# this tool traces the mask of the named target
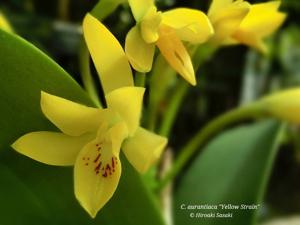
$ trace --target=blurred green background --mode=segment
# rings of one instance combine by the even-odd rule
[[[191,89],[181,109],[171,136],[170,146],[181,146],[202,126],[215,117],[235,107],[252,101],[263,95],[283,88],[300,85],[300,0],[284,0],[281,9],[288,14],[288,18],[283,27],[267,41],[271,51],[269,55],[263,56],[258,53],[243,46],[225,47],[218,51],[210,62],[205,64],[199,71],[198,81],[199,85]],[[90,11],[97,2],[96,0],[56,0],[50,1],[28,0],[1,0],[0,5],[0,10],[8,19],[18,34],[44,51],[56,61],[81,84],[78,62],[79,49],[82,36],[81,22],[86,12]],[[299,126],[290,126],[285,142],[278,155],[268,188],[264,206],[261,215],[262,219],[277,216],[288,216],[300,213],[300,139]],[[122,4],[115,13],[107,18],[104,22],[122,44],[127,32],[134,22],[128,6]],[[157,3],[162,10],[180,6],[195,8],[207,11],[209,0],[191,0],[185,1],[177,0],[161,0]],[[163,103],[160,110],[164,111]],[[253,3],[262,1],[249,1]]]

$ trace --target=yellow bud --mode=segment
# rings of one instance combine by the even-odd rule
[[[292,89],[276,93],[266,97],[261,100],[262,105],[266,110],[267,113],[272,115],[273,116],[283,120],[287,120],[287,121],[300,124],[300,88],[294,88],[296,89]]]
[[[0,12],[0,29],[2,29],[8,32],[12,33],[13,31],[13,30],[9,23],[3,14]]]

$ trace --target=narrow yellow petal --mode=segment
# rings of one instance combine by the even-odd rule
[[[74,184],[76,197],[84,209],[89,213],[91,217],[95,218],[97,213],[109,200],[113,195],[118,185],[121,174],[121,163],[119,157],[119,155],[121,144],[126,136],[127,132],[126,125],[123,123],[119,123],[109,129],[105,126],[100,127],[97,138],[86,145],[77,157],[74,169]]]
[[[42,131],[40,132],[35,132],[29,133],[21,137],[15,142],[13,143],[12,147],[18,152],[35,160],[46,164],[60,166],[65,166],[74,165],[77,156],[82,148],[96,136],[96,133],[93,134],[91,133],[76,137],[69,136],[62,133],[50,132]]]
[[[109,93],[111,91],[121,87],[134,85],[133,80],[131,69],[126,56],[121,46],[117,40],[104,25],[95,18],[89,14],[87,14],[84,20],[83,25],[84,35],[88,48],[90,52],[101,81],[101,83],[105,93]]]
[[[146,14],[143,18],[140,23],[140,26],[141,34],[143,38],[146,43],[153,43],[157,41],[159,37],[159,27],[161,23],[162,19],[161,12],[158,12],[156,7],[155,6],[151,6],[153,7],[150,7]]]
[[[213,28],[207,16],[202,12],[198,10],[191,9],[185,8],[178,8],[176,9],[170,10],[163,13],[163,24],[164,24],[175,29],[178,37],[182,40],[195,44],[205,43],[214,33]]]
[[[63,132],[66,134],[73,136],[78,136],[83,134],[87,132],[92,132],[98,129],[99,125],[102,121],[107,119],[107,110],[93,108],[82,105],[47,93],[42,91],[41,96],[41,108],[45,116]]]
[[[151,6],[154,6],[154,0],[128,0],[131,10],[136,21],[139,22],[144,16],[147,12]]]
[[[196,85],[196,80],[194,71],[191,59],[185,47],[178,37],[173,29],[166,26],[162,26],[160,30],[160,37],[156,44],[160,50],[161,54],[164,56],[167,61],[173,68],[175,70],[186,80],[192,85]]]
[[[125,122],[127,126],[129,131],[129,135],[132,136],[135,132],[139,125],[142,108],[143,102],[143,97],[145,89],[140,87],[124,87],[126,88],[121,88],[109,93],[110,94],[106,95],[106,100],[108,108],[118,113],[120,116]]]
[[[226,7],[221,9],[215,13],[211,13],[209,17],[212,23],[215,30],[215,34],[210,41],[215,44],[221,44],[231,36],[238,28],[242,22],[245,17],[248,13],[250,9],[250,4],[246,2],[242,1],[236,1]]]
[[[262,104],[265,108],[266,112],[280,119],[295,123],[300,124],[300,89],[298,88],[293,88],[295,89],[291,89],[279,92],[266,97],[261,100]]]
[[[241,24],[239,28],[239,30],[247,32],[251,32],[256,35],[258,36],[256,37],[262,38],[270,35],[280,27],[286,18],[286,14],[277,11],[280,5],[280,1],[271,1],[271,2],[255,4],[251,6],[250,12],[247,15]]]
[[[122,145],[122,149],[130,163],[141,173],[145,173],[149,168],[152,165],[159,159],[161,154],[166,146],[167,142],[166,138],[155,134],[140,127],[139,127],[135,134],[132,138],[128,138]]]
[[[269,36],[279,28],[282,24],[286,18],[286,14],[277,11],[280,5],[280,1],[270,1],[272,2],[262,3],[252,5],[249,12],[242,22],[239,27],[232,36],[236,40],[241,43],[257,49],[262,52],[265,53],[267,49],[263,42],[263,38]]]
[[[139,28],[135,25],[129,32],[126,37],[125,50],[127,57],[134,69],[140,72],[148,72],[151,70],[152,66],[155,49],[155,44],[149,44],[145,42],[140,33]]]
[[[212,0],[212,2],[210,6],[208,14],[210,15],[214,13],[216,13],[221,10],[228,6],[229,5],[234,1],[232,0]]]

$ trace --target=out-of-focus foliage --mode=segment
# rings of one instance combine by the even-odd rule
[[[282,31],[280,35],[280,46],[279,57],[281,64],[282,65],[284,74],[288,77],[286,77],[287,84],[285,85],[291,86],[295,86],[300,84],[300,31],[299,27],[295,26],[291,26]]]
[[[174,214],[175,216],[175,224],[180,225],[188,224],[209,225],[252,225],[257,219],[257,214],[258,210],[234,210],[222,209],[218,204],[247,205],[258,204],[261,202],[278,148],[278,135],[280,132],[280,126],[277,122],[271,121],[265,121],[253,125],[249,125],[233,129],[222,134],[213,140],[203,149],[203,153],[196,158],[190,168],[183,172],[183,177],[179,184],[175,196]],[[181,209],[182,205],[198,205],[200,204],[218,205],[218,210],[201,209],[189,210],[185,210]],[[202,214],[215,213],[215,219],[196,217],[196,213],[204,213]],[[229,213],[233,213],[232,218],[217,218],[217,213],[224,214]],[[194,213],[195,218],[190,218],[190,213]]]

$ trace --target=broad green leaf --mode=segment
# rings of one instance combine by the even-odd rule
[[[144,224],[153,225],[160,225],[164,223],[152,195],[145,186],[140,177],[123,157],[123,175],[116,193],[109,203],[101,210],[95,220],[91,219],[76,200],[73,191],[73,173],[72,168],[48,166],[37,162],[17,153],[9,147],[17,138],[24,134],[32,131],[49,130],[57,130],[42,114],[39,103],[41,90],[75,101],[92,106],[93,104],[80,87],[65,71],[40,51],[30,44],[15,35],[0,31],[0,141],[0,163],[6,169],[0,172],[0,196],[6,196],[0,199],[0,224],[11,225],[24,225],[47,224],[64,225],[68,224],[77,225],[95,224],[108,225]],[[13,204],[17,205],[14,209]]]
[[[0,224],[22,224],[23,217],[32,218],[32,225],[36,225],[40,224],[47,219],[49,215],[46,209],[42,203],[39,200],[35,194],[18,178],[16,174],[12,173],[7,167],[0,164],[0,173],[1,183],[0,200],[1,198],[0,211],[5,212],[9,211],[14,212],[17,216],[11,216],[13,214],[1,213]],[[11,196],[6,193],[14,193],[14,199],[18,199],[18,201],[12,201]],[[26,207],[19,203],[27,203]]]
[[[189,205],[203,205],[208,204],[213,205],[226,204],[239,205],[243,204],[247,205],[260,204],[262,200],[266,186],[278,148],[278,136],[281,129],[280,123],[273,121],[265,121],[252,125],[242,126],[228,131],[220,135],[214,139],[203,149],[203,153],[197,157],[189,169],[185,172],[176,192],[174,209],[176,225],[194,224],[201,225],[252,225],[256,220],[258,210],[221,210],[220,206],[217,210],[181,210],[182,204]],[[211,212],[216,213],[233,213],[233,218],[190,218],[190,213],[205,213],[207,214]]]

